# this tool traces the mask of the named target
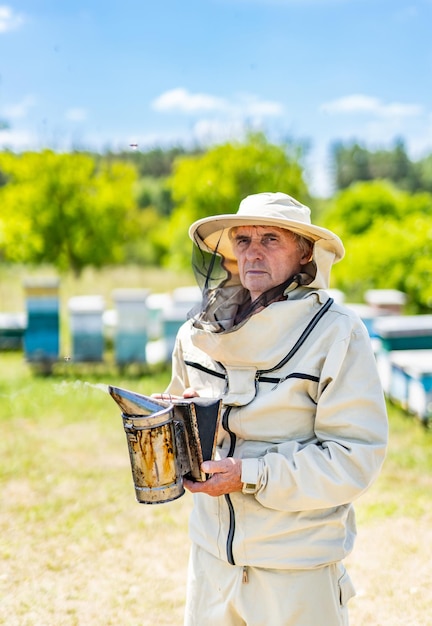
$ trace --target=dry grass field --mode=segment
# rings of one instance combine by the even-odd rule
[[[126,442],[120,413],[109,395],[101,391],[101,372],[88,374],[95,387],[66,374],[45,378],[35,377],[17,354],[0,355],[0,479],[2,498],[0,513],[0,623],[8,626],[181,624],[188,545],[187,524],[190,502],[187,495],[170,504],[154,506],[139,505],[135,500]],[[114,374],[107,374],[106,383],[114,382],[150,393],[149,381],[112,379]],[[167,380],[167,372],[150,377],[160,390]]]
[[[111,382],[147,393],[163,387],[169,375],[164,371],[136,379],[112,379],[116,372],[89,372],[80,380],[66,368],[51,377],[35,377],[18,354],[1,354],[0,361],[0,479],[2,499],[0,510],[0,623],[9,626],[127,626],[180,625],[182,621],[188,549],[187,525],[191,502],[188,493],[174,502],[160,505],[142,505],[135,502],[126,443],[120,414],[110,397],[101,391],[102,384]],[[359,593],[351,603],[352,626],[426,626],[432,623],[432,563],[429,552],[432,541],[432,485],[431,434],[413,420],[391,409],[391,444],[385,468],[378,482],[357,504],[359,533],[356,548],[346,563]]]

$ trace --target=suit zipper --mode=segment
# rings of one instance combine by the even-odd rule
[[[229,511],[229,529],[227,539],[226,548],[227,560],[231,565],[235,565],[235,562],[233,554],[233,543],[235,531],[235,513],[231,498],[229,494],[224,495]],[[236,439],[236,435],[229,429],[229,415],[233,406],[228,406],[225,410],[222,419],[222,426],[229,435],[230,439],[230,445],[227,457],[232,457],[235,451]]]

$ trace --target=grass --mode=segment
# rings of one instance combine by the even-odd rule
[[[86,372],[85,378],[69,378],[62,373],[49,377],[35,376],[17,352],[0,354],[0,480],[2,495],[0,518],[0,623],[9,625],[84,624],[175,624],[181,622],[184,592],[184,582],[188,548],[187,523],[190,501],[187,495],[172,503],[153,507],[136,504],[125,438],[120,412],[108,394],[101,391],[101,380],[149,393],[164,389],[170,373],[162,370],[143,377],[122,378],[115,372]]]
[[[171,503],[153,506],[139,505],[135,500],[125,437],[120,414],[110,397],[101,391],[101,383],[113,383],[148,394],[164,388],[169,378],[169,371],[163,369],[138,377],[122,377],[114,370],[87,369],[82,377],[68,373],[66,366],[51,377],[36,376],[18,353],[2,353],[0,357],[0,480],[2,496],[0,515],[0,624],[11,626],[63,625],[68,626],[180,624],[182,620],[188,548],[187,523],[191,502],[189,493]],[[361,534],[402,523],[418,525],[420,519],[429,520],[432,482],[431,433],[394,407],[390,407],[391,443],[384,470],[372,489],[358,502],[357,511]],[[416,541],[399,546],[401,554],[421,560],[423,554]],[[352,566],[361,579],[363,570],[356,556]],[[354,614],[364,606],[355,599]],[[381,624],[368,616],[368,624]],[[426,612],[420,624],[428,624]],[[363,576],[371,578],[367,566]],[[368,568],[380,568],[373,561]],[[388,620],[393,626],[399,622]]]
[[[388,407],[390,423],[391,443],[389,447],[384,469],[371,491],[362,498],[361,503],[357,508],[357,517],[360,522],[367,522],[371,520],[384,519],[401,516],[416,518],[431,513],[432,463],[431,447],[432,443],[432,431],[427,429],[414,418],[405,414],[396,407],[389,404]]]

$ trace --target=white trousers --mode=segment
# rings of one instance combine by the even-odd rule
[[[189,566],[184,626],[348,626],[347,602],[355,593],[352,583],[342,563],[335,563],[321,568],[306,570],[284,570],[250,567],[233,566],[216,558],[197,546],[192,545]]]

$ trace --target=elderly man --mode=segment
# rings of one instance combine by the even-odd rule
[[[212,476],[204,483],[185,481],[185,486],[195,495],[190,524],[191,548],[185,619],[186,626],[339,626],[348,624],[347,602],[355,593],[342,561],[352,550],[356,533],[352,501],[365,492],[379,473],[385,455],[388,418],[369,338],[363,324],[352,311],[333,302],[326,291],[332,264],[344,256],[343,244],[335,234],[311,223],[309,209],[284,193],[259,193],[242,200],[237,214],[213,216],[196,221],[189,230],[195,244],[194,267],[203,292],[203,301],[179,331],[173,356],[173,374],[167,393],[180,396],[222,397],[224,409],[215,460],[205,462],[202,469]]]

